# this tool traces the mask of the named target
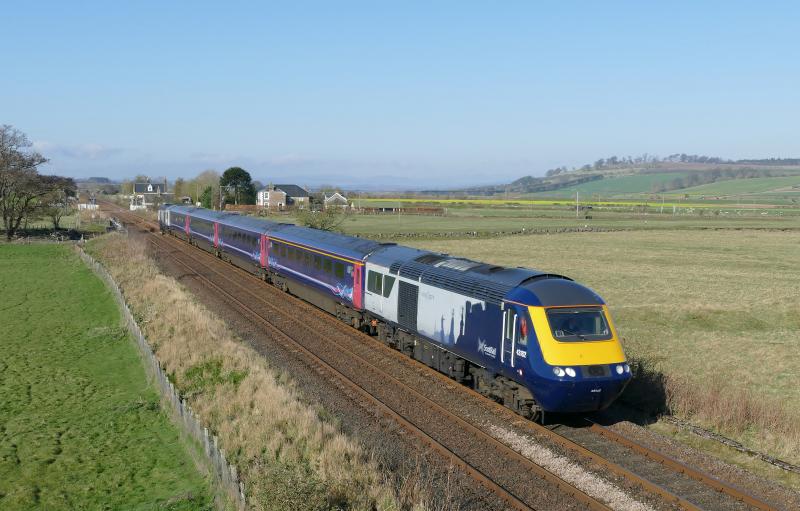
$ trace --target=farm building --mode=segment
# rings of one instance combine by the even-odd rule
[[[309,203],[309,193],[300,186],[291,184],[276,184],[274,187],[285,192],[288,205],[298,207],[299,209],[303,209],[307,207]]]
[[[272,185],[271,185],[257,192],[256,205],[268,209],[277,209],[279,210],[284,209],[287,203],[287,196],[286,192]]]
[[[309,205],[309,195],[307,191],[299,186],[291,184],[278,184],[276,185],[270,185],[257,192],[256,205],[270,209],[282,209],[286,206],[294,206],[304,210]]]
[[[347,208],[349,204],[347,198],[338,192],[334,192],[331,196],[324,195],[324,208],[334,207]]]
[[[168,192],[166,178],[163,183],[153,183],[149,182],[141,183],[134,183],[133,192],[130,198],[130,210],[146,209],[164,202],[170,202],[174,193]]]

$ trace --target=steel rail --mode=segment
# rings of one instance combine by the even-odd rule
[[[336,345],[340,350],[344,350],[350,357],[357,360],[382,381],[389,381],[411,395],[450,422],[456,424],[481,441],[484,445],[489,444],[495,452],[507,459],[513,460],[529,472],[559,488],[563,492],[568,494],[591,509],[609,511],[608,507],[566,481],[523,456],[495,438],[469,423],[411,387],[376,366],[358,354],[341,345]],[[215,269],[205,266],[205,269],[210,270],[271,310],[279,313],[284,312],[267,300]],[[203,264],[196,256],[200,254],[193,249],[186,250],[189,246],[174,238],[169,238],[175,242],[182,248],[180,252],[199,264]],[[273,329],[277,329],[291,339],[291,335],[280,327],[276,326],[247,307],[251,312],[259,316],[261,322],[269,322]],[[297,323],[311,334],[316,335],[314,331],[291,317],[293,322]],[[244,303],[226,290],[226,294],[239,303]],[[201,255],[220,261],[204,251]],[[242,270],[237,268],[243,275],[252,276]],[[220,289],[217,285],[212,284],[216,289]],[[291,342],[298,343],[293,338]],[[477,468],[472,468],[482,474]],[[205,278],[205,282],[212,282]]]
[[[526,458],[497,439],[476,427],[382,369],[347,347],[337,343],[337,348],[344,351],[365,366],[383,381],[388,381],[414,396],[418,400],[428,405],[428,409],[433,409],[449,421],[457,424],[465,430],[482,441],[484,445],[488,442],[497,453],[522,465],[536,476],[553,484],[565,493],[569,494],[592,509],[610,509],[595,499],[546,469]],[[234,281],[229,281],[248,295],[273,311],[282,313],[281,309],[248,288]],[[291,319],[311,335],[318,333],[306,325],[293,318]],[[196,251],[181,251],[199,264],[201,262],[195,257]],[[228,278],[223,274],[210,268],[205,267],[223,278]],[[237,267],[245,275],[250,275]]]
[[[377,397],[353,381],[329,363],[293,339],[281,329],[264,318],[245,303],[226,290],[198,272],[190,265],[174,257],[172,259],[221,295],[252,319],[257,321],[282,340],[281,344],[303,355],[321,374],[333,376],[337,382],[337,386],[350,395],[354,394],[376,407],[382,415],[395,422],[408,432],[421,440],[432,449],[466,472],[470,476],[512,508],[521,511],[529,511],[534,509],[507,490],[493,481],[485,474],[462,459],[452,451],[429,435],[418,426],[390,408]],[[150,240],[157,248],[161,248],[156,242]]]
[[[724,493],[745,504],[763,511],[775,511],[773,507],[729,483],[724,482],[711,475],[691,467],[671,457],[642,445],[620,434],[589,419],[584,419],[591,424],[589,430],[610,440],[626,447],[637,453],[686,476],[703,483],[720,492]]]
[[[513,418],[518,425],[523,425],[532,432],[544,435],[562,447],[586,458],[619,476],[639,486],[646,491],[674,504],[687,511],[701,511],[698,506],[660,486],[636,474],[592,451],[572,440],[536,423],[527,420],[521,421],[519,416],[505,407],[485,398],[467,386],[457,385],[462,389],[485,401],[501,413]],[[692,468],[657,451],[648,448],[631,440],[616,432],[593,423],[590,430],[670,469],[700,482],[745,504],[763,511],[774,511],[775,508],[738,488],[701,471]],[[441,379],[451,388],[455,385],[448,377],[430,369],[427,373]],[[149,226],[150,233],[159,226],[134,215],[135,222]],[[336,321],[332,323],[338,328],[344,328],[352,335],[354,329]],[[173,237],[169,237],[183,248],[190,246]],[[375,340],[375,344],[395,353],[394,350]],[[239,271],[252,277],[252,274],[234,266]],[[483,432],[495,441],[505,446],[502,442]],[[202,252],[207,256],[216,260],[210,253]],[[262,298],[258,297],[264,303],[272,305]],[[466,423],[471,428],[476,428],[472,424]],[[430,368],[417,364],[426,369]],[[396,381],[393,376],[387,375]]]

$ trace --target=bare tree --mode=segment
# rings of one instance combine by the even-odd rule
[[[52,221],[55,230],[60,229],[60,222],[63,216],[70,213],[72,209],[70,206],[70,198],[75,196],[77,188],[73,179],[56,176],[39,176],[43,183],[50,191],[39,200],[41,214]]]
[[[45,157],[31,149],[32,145],[25,134],[9,125],[1,125],[0,130],[0,208],[7,239],[12,239],[25,219],[35,211],[46,203],[46,198],[60,192],[65,194],[74,189],[75,185],[72,179],[55,176],[42,176],[37,171],[37,167],[48,161]]]
[[[344,208],[336,207],[329,207],[321,211],[301,210],[297,212],[297,217],[302,225],[316,229],[328,231],[341,231],[341,224],[345,221],[347,214]]]

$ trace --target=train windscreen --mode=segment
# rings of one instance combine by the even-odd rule
[[[611,331],[602,308],[596,307],[571,307],[567,308],[551,308],[547,310],[547,316],[554,338],[558,341],[586,341],[607,340],[612,338]]]

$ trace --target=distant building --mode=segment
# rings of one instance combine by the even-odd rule
[[[256,205],[268,209],[276,209],[281,210],[285,208],[287,204],[287,193],[284,191],[274,186],[271,185],[257,192]]]
[[[333,207],[347,208],[349,203],[348,204],[348,199],[338,192],[334,192],[331,196],[324,195],[324,208]]]
[[[262,208],[277,209],[282,209],[287,206],[294,206],[300,209],[304,209],[308,207],[309,203],[309,195],[307,191],[300,186],[289,184],[278,184],[276,185],[270,185],[257,192],[256,204]]]
[[[287,205],[294,206],[300,209],[305,209],[309,204],[309,193],[300,186],[291,184],[275,184],[276,189],[284,191],[286,194]]]
[[[78,210],[97,210],[99,206],[96,201],[94,194],[83,192],[79,194],[77,205]]]
[[[153,183],[149,182],[143,183],[134,183],[133,193],[130,199],[130,210],[145,209],[164,202],[170,202],[174,193],[168,192],[166,178],[163,183]]]

